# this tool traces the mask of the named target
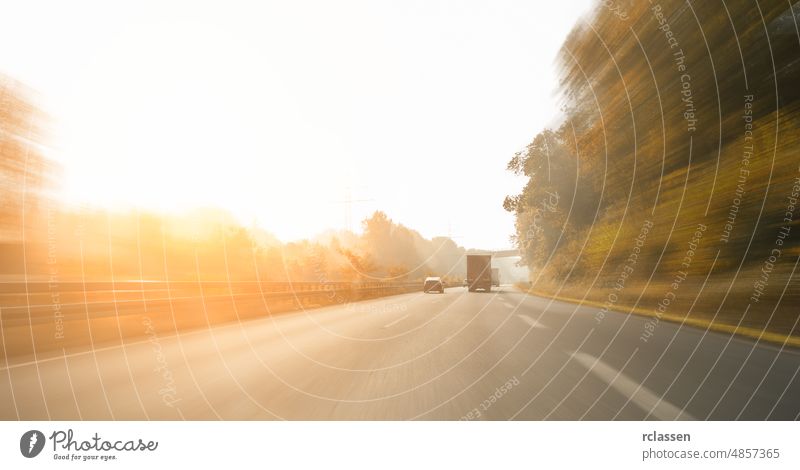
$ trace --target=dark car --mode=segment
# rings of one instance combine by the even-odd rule
[[[424,282],[423,290],[425,293],[434,292],[444,293],[444,285],[440,277],[427,277]]]

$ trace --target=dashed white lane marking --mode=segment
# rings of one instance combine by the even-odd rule
[[[527,315],[519,314],[517,316],[530,326],[536,328],[544,329],[548,329],[549,328],[545,325],[539,322]]]
[[[644,411],[650,411],[651,415],[661,420],[694,420],[695,418],[678,407],[664,400],[651,390],[600,360],[586,353],[576,352],[571,354],[575,360],[588,369],[594,375],[628,398]]]
[[[393,326],[397,324],[408,317],[408,314],[405,315],[383,326],[383,328],[388,328]]]
[[[503,305],[509,308],[514,308],[516,307],[508,302],[503,302]]]

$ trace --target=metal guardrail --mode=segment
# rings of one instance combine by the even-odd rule
[[[199,300],[216,301],[234,298],[238,300],[260,300],[268,302],[294,303],[298,307],[339,304],[412,292],[423,292],[423,282],[235,282],[213,281],[194,282],[188,281],[167,282],[161,281],[93,281],[89,282],[63,282],[55,284],[44,282],[0,282],[0,313],[4,322],[37,321],[52,318],[57,311],[64,319],[89,317],[97,318],[123,314],[144,305],[195,302]]]
[[[0,348],[0,357],[31,355],[35,351],[39,354],[59,354],[68,349],[72,351],[86,350],[100,344],[117,344],[136,338],[145,338],[152,334],[162,335],[205,328],[209,326],[260,318],[284,312],[335,305],[355,304],[359,301],[415,292],[422,294],[424,282],[235,282],[139,281],[101,282],[94,281],[51,284],[44,282],[0,282],[0,323],[3,329],[4,348]],[[379,305],[375,310],[365,309],[362,314],[382,312]]]
[[[271,282],[243,281],[228,282],[224,281],[152,281],[126,280],[124,281],[91,281],[83,282],[75,281],[52,283],[42,281],[30,282],[0,282],[0,294],[4,294],[69,292],[138,291],[197,290],[217,290],[224,289],[237,292],[251,291],[257,293],[290,292],[297,292],[346,289],[362,289],[407,286],[418,286],[421,290],[423,282]]]

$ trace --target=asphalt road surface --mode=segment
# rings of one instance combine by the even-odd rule
[[[597,309],[535,297],[503,287],[490,293],[468,293],[462,288],[451,288],[443,294],[414,293],[349,304],[289,313],[168,336],[156,332],[119,344],[96,344],[93,349],[71,350],[47,358],[13,357],[0,368],[0,418],[5,419],[134,419],[326,419],[637,420],[716,419],[797,419],[800,412],[800,353],[796,350],[661,321],[646,342],[642,340],[646,318],[612,313],[597,321]]]

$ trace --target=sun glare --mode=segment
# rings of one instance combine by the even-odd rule
[[[179,213],[199,207],[219,207],[232,213],[243,224],[255,222],[284,240],[312,237],[328,229],[354,228],[377,209],[430,237],[453,233],[466,245],[505,248],[513,223],[510,214],[497,210],[507,188],[522,184],[501,167],[473,164],[491,158],[504,159],[525,145],[532,129],[541,127],[552,114],[552,59],[574,19],[570,8],[553,8],[553,20],[536,29],[524,27],[541,9],[533,4],[511,18],[489,4],[438,5],[428,4],[289,2],[239,6],[223,10],[195,4],[152,5],[127,12],[108,9],[108,24],[86,24],[66,34],[64,23],[38,18],[34,7],[27,14],[65,41],[58,44],[41,43],[31,32],[11,26],[0,34],[28,47],[27,55],[20,52],[12,69],[47,97],[42,107],[55,117],[55,157],[62,162],[65,177],[60,183],[64,201],[111,208],[135,208]],[[429,208],[431,199],[448,205],[447,216]],[[483,191],[467,191],[465,181],[484,180]],[[68,9],[60,13],[76,20],[86,13]],[[536,113],[518,103],[537,103]],[[42,57],[37,66],[25,58]],[[472,216],[475,211],[486,214],[482,220]],[[497,232],[485,227],[507,227]]]
[[[89,199],[103,205],[138,205],[164,210],[176,210],[206,205],[236,208],[241,215],[269,217],[270,207],[288,201],[303,201],[309,190],[277,176],[299,170],[302,166],[296,157],[299,136],[295,134],[299,117],[277,74],[255,54],[245,41],[207,24],[185,23],[133,25],[109,41],[95,59],[96,67],[87,69],[82,86],[94,91],[85,94],[78,91],[80,113],[67,130],[67,193],[75,200]]]

